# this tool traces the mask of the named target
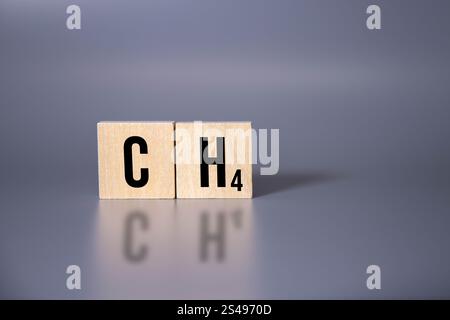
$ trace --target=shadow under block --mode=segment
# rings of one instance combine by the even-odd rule
[[[97,125],[98,143],[99,189],[99,199],[166,199],[175,197],[174,140],[174,122],[100,122]]]
[[[175,126],[176,152],[176,188],[177,198],[252,198],[252,135],[250,122],[177,122]],[[202,164],[202,154],[201,150],[205,151]]]

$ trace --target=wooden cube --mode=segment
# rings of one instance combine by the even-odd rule
[[[99,193],[100,199],[152,199],[175,198],[174,139],[174,122],[101,122],[97,124],[98,138]]]
[[[176,188],[177,198],[252,198],[252,131],[250,122],[182,122],[175,125],[176,151]]]

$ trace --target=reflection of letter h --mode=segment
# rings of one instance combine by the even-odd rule
[[[201,187],[209,187],[209,165],[217,165],[217,183],[218,187],[225,187],[225,148],[224,137],[216,137],[216,144],[217,156],[214,158],[210,158],[208,155],[208,138],[200,137],[201,148],[200,153],[201,161],[200,165],[201,181]]]
[[[223,261],[225,257],[225,215],[221,212],[217,217],[217,232],[215,233],[208,231],[209,221],[210,214],[206,212],[202,213],[200,223],[200,260],[203,261],[208,261],[208,244],[217,244],[217,254],[216,256],[218,261]]]

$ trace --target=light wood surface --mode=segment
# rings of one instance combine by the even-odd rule
[[[175,198],[175,190],[174,143],[174,122],[100,122],[97,124],[98,140],[99,191],[99,199],[154,199]],[[145,142],[148,151],[146,154],[138,143],[128,143],[128,149],[131,144],[132,164],[132,178],[138,181],[141,179],[142,170],[148,170],[148,182],[144,185],[139,187],[131,186],[127,181],[125,171],[125,157],[124,145],[129,137],[141,137]]]
[[[177,198],[252,198],[252,147],[251,122],[177,122],[175,126],[176,148],[176,186]],[[208,137],[208,156],[212,158],[217,156],[217,137],[225,137],[225,187],[218,187],[217,175],[218,165],[208,165],[209,177],[209,187],[201,187],[200,150],[201,146],[200,137]],[[240,192],[237,187],[230,186],[238,169],[241,174],[240,181],[242,185]]]

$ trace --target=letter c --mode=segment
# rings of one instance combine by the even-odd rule
[[[133,144],[138,144],[140,148],[140,154],[148,154],[148,149],[146,141],[141,137],[137,136],[133,136],[126,139],[124,143],[124,160],[125,178],[127,183],[132,187],[136,188],[140,188],[144,186],[148,183],[149,177],[149,172],[148,168],[141,168],[141,176],[139,180],[134,179],[133,175],[132,154],[132,148]]]

